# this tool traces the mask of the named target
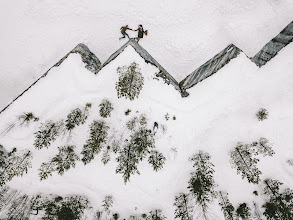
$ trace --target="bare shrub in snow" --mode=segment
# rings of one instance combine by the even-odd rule
[[[293,159],[289,159],[288,161],[287,159],[287,163],[290,165],[288,166],[293,166]]]
[[[93,122],[90,126],[90,136],[86,143],[83,147],[83,149],[81,153],[83,156],[82,160],[84,164],[88,164],[91,160],[93,160],[95,155],[99,154],[99,153],[103,147],[106,142],[109,128],[104,121],[100,120],[96,120],[98,121],[93,121]]]
[[[268,198],[263,206],[262,206],[265,210],[263,214],[265,215],[267,219],[271,220],[276,219],[282,219],[286,220],[293,219],[293,190],[287,188],[282,191],[284,192],[280,192],[280,187],[283,183],[277,180],[267,179],[265,180],[264,181],[264,193],[267,197]]]
[[[68,131],[72,131],[75,127],[85,123],[89,115],[89,110],[91,107],[91,103],[87,103],[84,109],[82,110],[78,108],[75,109],[70,112],[67,116],[67,118],[65,122],[65,126]]]
[[[79,156],[74,152],[75,146],[61,146],[63,147],[58,147],[59,153],[48,162],[46,163],[42,163],[40,168],[39,171],[39,175],[41,180],[46,179],[53,174],[51,173],[56,171],[59,175],[63,175],[65,171],[67,171],[72,167],[74,168],[76,164],[76,160],[77,162],[79,160]]]
[[[111,116],[111,113],[113,110],[114,109],[112,103],[107,99],[103,99],[99,106],[100,107],[99,112],[101,117],[106,118]]]
[[[144,84],[144,78],[141,73],[140,71],[139,65],[135,62],[133,62],[130,66],[126,66],[120,67],[117,68],[117,73],[119,74],[119,78],[115,88],[116,88],[118,98],[124,97],[129,99],[133,101],[136,96],[138,98]]]
[[[256,114],[257,117],[259,121],[262,121],[268,118],[268,114],[269,114],[267,110],[263,108],[261,108]]]
[[[60,134],[61,131],[64,125],[64,122],[62,121],[55,122],[51,121],[47,121],[44,123],[42,123],[39,129],[40,130],[35,133],[35,139],[34,144],[35,148],[40,149],[41,149],[44,147],[48,148],[52,142],[54,142]]]
[[[248,203],[241,203],[243,204],[239,204],[238,209],[237,207],[236,212],[237,220],[239,219],[244,220],[250,220],[251,218],[251,210],[247,204]]]
[[[111,196],[106,196],[102,202],[103,210],[105,212],[109,215],[110,214],[110,210],[113,205],[113,197]]]
[[[229,200],[228,195],[228,193],[225,193],[221,191],[218,193],[219,203],[220,206],[225,218],[225,220],[234,220],[235,218],[235,212],[234,214],[235,209],[232,204]]]
[[[3,161],[0,168],[0,187],[4,185],[7,182],[11,180],[15,176],[23,176],[24,173],[27,173],[28,169],[32,167],[31,161],[32,159],[32,155],[30,151],[23,151],[17,152],[16,148],[14,148],[11,152],[7,153],[2,150],[2,152],[5,157],[5,158],[1,160]]]
[[[193,167],[195,167],[196,171],[191,173],[191,178],[188,183],[189,184],[188,189],[190,190],[191,194],[195,200],[195,203],[200,207],[201,211],[197,217],[205,220],[209,219],[208,204],[213,201],[216,196],[215,188],[216,184],[215,184],[213,175],[215,170],[213,169],[214,165],[210,161],[210,154],[200,151],[198,153],[192,156],[189,160],[194,163]]]
[[[155,172],[156,171],[157,171],[163,168],[164,163],[165,165],[166,158],[163,156],[164,155],[156,150],[152,150],[150,153],[150,155],[148,159],[148,163],[151,164]]]
[[[147,217],[146,216],[146,220],[163,220],[167,218],[162,214],[162,210],[158,209],[156,209],[151,211],[150,211]]]
[[[48,199],[44,202],[43,207],[45,213],[43,217],[41,218],[44,220],[77,220],[81,219],[85,209],[89,207],[89,201],[85,197],[79,196],[72,196],[63,198],[59,196],[56,197],[52,199]]]
[[[176,218],[183,220],[192,220],[193,218],[193,214],[192,216],[194,206],[192,203],[191,195],[189,194],[181,193],[180,192],[178,196],[175,196],[175,202],[173,205],[176,207],[175,212],[175,218]]]

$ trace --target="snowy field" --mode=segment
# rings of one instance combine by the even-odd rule
[[[200,150],[211,154],[211,161],[215,166],[215,177],[216,189],[228,192],[231,203],[236,206],[244,201],[252,207],[255,201],[260,209],[265,200],[261,194],[262,186],[249,183],[238,175],[229,162],[229,151],[235,147],[237,142],[250,143],[257,141],[262,137],[267,138],[275,153],[274,157],[261,157],[257,166],[261,171],[261,180],[268,178],[276,179],[284,183],[284,187],[293,187],[293,170],[286,161],[293,158],[292,137],[293,111],[293,80],[292,76],[293,60],[293,44],[289,44],[273,59],[260,69],[242,53],[214,75],[188,90],[190,97],[181,98],[180,93],[160,79],[156,79],[155,74],[158,70],[153,66],[144,62],[131,46],[126,47],[125,51],[96,75],[85,69],[80,56],[72,53],[60,67],[52,69],[47,76],[34,86],[0,115],[0,128],[4,128],[20,114],[24,112],[32,112],[41,119],[27,128],[16,128],[1,138],[1,143],[8,151],[14,147],[31,150],[33,157],[32,168],[22,177],[13,178],[8,185],[30,195],[38,193],[52,193],[64,196],[74,194],[86,195],[94,209],[99,208],[105,195],[112,195],[114,201],[112,211],[119,212],[122,218],[127,218],[131,215],[139,216],[154,209],[162,209],[164,215],[169,219],[174,219],[174,197],[181,192],[188,192],[187,187],[191,172],[195,170],[188,158]],[[124,183],[121,174],[115,174],[117,154],[111,153],[111,161],[105,165],[101,162],[102,152],[86,166],[81,161],[62,176],[55,174],[46,180],[39,181],[38,170],[42,162],[47,162],[58,153],[57,147],[67,144],[76,144],[76,153],[80,153],[88,137],[89,125],[95,120],[103,119],[99,116],[99,105],[104,98],[110,99],[114,108],[110,118],[104,119],[110,128],[108,137],[127,139],[130,134],[126,127],[126,122],[135,116],[145,114],[148,122],[148,126],[151,130],[155,121],[160,125],[155,137],[155,146],[167,159],[163,169],[155,173],[146,160],[139,163],[138,168],[140,175],[136,174],[130,177],[130,182]],[[33,145],[35,139],[34,135],[41,123],[50,120],[58,121],[65,118],[72,109],[83,108],[86,103],[92,103],[90,115],[85,124],[74,129],[70,140],[60,137],[47,148],[36,150]],[[138,63],[145,79],[144,85],[139,98],[133,101],[123,98],[118,99],[115,84],[118,80],[117,67],[130,64],[134,61]],[[210,206],[214,219],[225,219],[216,198]],[[255,114],[261,108],[266,108],[269,113],[268,120],[258,121]],[[254,190],[259,191],[259,196],[252,195]],[[125,115],[126,109],[131,109],[130,115]],[[167,121],[165,116],[168,112],[170,117]]]
[[[120,35],[119,30],[122,25],[129,24],[131,28],[136,28],[139,23],[143,24],[145,28],[149,30],[149,35],[140,42],[157,61],[178,81],[182,79],[232,42],[249,56],[255,55],[266,43],[280,32],[292,20],[293,0],[220,0],[184,0],[179,3],[175,0],[151,0],[147,1],[139,0],[134,1],[128,0],[67,0],[63,1],[53,0],[10,0],[1,2],[0,13],[0,21],[1,31],[0,40],[2,44],[0,54],[0,110],[7,104],[79,43],[85,43],[97,56],[103,62],[126,41],[117,41]],[[136,32],[129,32],[134,37]]]

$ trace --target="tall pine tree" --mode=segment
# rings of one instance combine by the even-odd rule
[[[175,197],[175,202],[173,205],[176,207],[175,212],[175,218],[177,218],[183,220],[192,220],[193,218],[192,214],[193,212],[193,207],[191,199],[191,194],[179,193],[179,195]]]
[[[226,220],[233,220],[235,219],[235,215],[234,213],[235,209],[232,204],[229,200],[228,195],[228,193],[225,193],[221,191],[218,193],[219,201],[220,201],[219,204],[221,207],[221,211],[222,209],[225,219]]]

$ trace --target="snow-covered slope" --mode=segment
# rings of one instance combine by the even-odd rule
[[[255,197],[252,192],[261,186],[250,184],[231,168],[228,152],[239,142],[250,143],[264,137],[268,139],[276,153],[273,157],[261,158],[258,167],[262,171],[261,180],[268,177],[280,180],[287,187],[293,187],[293,169],[285,162],[293,156],[292,144],[293,102],[292,74],[293,62],[293,45],[289,44],[273,59],[260,69],[242,53],[212,77],[189,89],[190,96],[183,99],[173,86],[165,84],[161,78],[154,77],[158,70],[155,66],[146,63],[130,45],[119,56],[106,66],[96,76],[86,69],[79,54],[72,54],[58,67],[52,68],[44,80],[40,81],[0,115],[0,127],[4,128],[23,112],[32,112],[40,118],[39,122],[31,124],[28,128],[16,128],[1,138],[0,142],[8,151],[15,147],[32,151],[33,157],[33,165],[26,175],[12,179],[7,185],[30,195],[41,192],[61,195],[80,194],[88,197],[94,210],[99,208],[105,195],[112,195],[114,200],[113,212],[119,212],[124,219],[131,215],[140,215],[154,209],[161,209],[168,219],[174,219],[174,197],[180,192],[188,192],[187,186],[193,166],[187,159],[199,150],[208,151],[215,166],[215,181],[218,186],[217,190],[227,191],[231,201],[235,206],[241,202],[247,202],[252,208],[252,201],[257,202],[260,208],[264,197]],[[105,97],[113,103],[114,109],[110,118],[104,119],[110,128],[109,137],[126,139],[129,135],[125,123],[133,117],[145,113],[150,130],[156,121],[160,128],[155,136],[156,147],[167,159],[163,169],[157,172],[153,171],[146,161],[141,162],[138,167],[140,174],[131,176],[130,181],[125,185],[121,175],[115,173],[117,155],[112,152],[110,162],[104,166],[101,161],[101,154],[85,167],[81,161],[62,176],[54,174],[46,180],[39,181],[38,170],[42,162],[46,162],[57,153],[57,147],[67,144],[75,144],[79,154],[88,137],[89,125],[93,120],[101,119],[98,106]],[[33,145],[34,135],[41,123],[47,120],[64,120],[71,109],[78,107],[82,108],[86,103],[93,103],[87,123],[76,128],[70,140],[60,137],[47,149],[36,150]],[[118,100],[115,85],[118,79],[117,67],[130,64],[134,61],[138,63],[145,78],[145,83],[138,99],[132,101],[122,98]],[[261,108],[266,108],[269,112],[269,119],[259,122],[254,114]],[[216,219],[224,219],[216,199],[210,206]],[[125,115],[126,109],[131,109],[130,115]],[[168,112],[170,120],[164,119]],[[171,119],[175,116],[176,120]]]

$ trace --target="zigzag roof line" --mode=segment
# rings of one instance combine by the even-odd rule
[[[4,108],[0,112],[0,114],[5,111],[8,107],[20,97],[41,79],[45,77],[52,68],[58,66],[72,53],[79,53],[81,56],[84,63],[86,63],[86,68],[96,74],[104,67],[114,60],[118,55],[122,53],[127,46],[131,45],[140,56],[148,63],[150,63],[159,69],[158,77],[162,77],[166,83],[171,84],[180,92],[182,97],[186,97],[190,94],[186,90],[194,86],[198,83],[213,75],[227,64],[233,59],[237,57],[243,51],[231,43],[224,49],[194,71],[179,83],[140,45],[135,40],[131,39],[110,56],[106,62],[101,65],[100,60],[83,44],[79,44],[46,72]],[[275,56],[280,50],[293,41],[293,20],[274,38],[265,45],[255,56],[250,58],[250,60],[260,67],[264,65]]]

